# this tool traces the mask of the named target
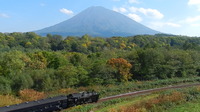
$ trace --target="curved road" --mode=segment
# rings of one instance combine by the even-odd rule
[[[99,99],[98,103],[101,102],[117,98],[129,96],[134,96],[139,95],[146,94],[159,91],[164,90],[174,89],[179,88],[184,88],[194,86],[200,86],[200,83],[197,83],[193,84],[189,84],[181,85],[171,86],[159,88],[144,90],[138,91],[126,93],[112,96],[107,97]]]

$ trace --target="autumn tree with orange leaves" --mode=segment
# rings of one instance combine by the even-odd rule
[[[124,82],[122,81],[127,81],[131,78],[132,74],[131,75],[130,70],[132,66],[128,61],[122,58],[111,58],[111,59],[107,61],[107,64],[111,66],[112,66],[112,68],[116,69],[116,73],[115,75],[118,80]]]

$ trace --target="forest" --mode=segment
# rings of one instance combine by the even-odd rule
[[[52,91],[64,88],[88,86],[93,85],[102,85],[117,84],[137,80],[141,81],[159,79],[171,79],[179,77],[191,77],[200,76],[200,38],[175,35],[158,34],[154,35],[140,35],[128,37],[112,37],[108,38],[98,37],[92,37],[86,34],[81,37],[67,36],[69,37],[63,37],[59,35],[53,35],[49,34],[44,37],[38,35],[32,32],[23,33],[17,32],[12,33],[0,33],[0,94],[15,94],[24,89],[32,89],[45,92]]]

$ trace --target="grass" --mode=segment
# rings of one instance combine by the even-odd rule
[[[117,110],[126,106],[129,106],[135,104],[140,101],[148,100],[154,98],[158,96],[157,94],[152,94],[150,95],[137,97],[131,98],[129,97],[128,99],[130,100],[124,100],[116,104],[114,104],[108,105],[95,111],[96,112],[106,112],[110,111],[114,109]]]
[[[120,98],[107,101],[96,104],[81,105],[76,107],[73,107],[69,109],[64,110],[61,112],[91,112],[89,111],[94,112],[108,112],[112,110],[113,109],[119,109],[125,106],[133,105],[134,104],[140,101],[148,100],[154,98],[158,96],[157,94],[149,94],[151,95],[141,96],[137,96],[139,97],[133,96],[132,96],[124,98]]]
[[[18,99],[13,96],[9,95],[0,95],[0,107],[1,107],[14,104],[20,103],[23,101],[19,99]]]
[[[180,105],[177,106],[169,109],[164,112],[200,112],[200,101],[197,102],[190,102]]]
[[[193,77],[191,78],[177,78],[161,80],[144,81],[136,81],[124,83],[117,85],[110,85],[106,87],[104,86],[96,87],[100,89],[98,89],[92,88],[95,90],[99,93],[100,93],[100,97],[103,97],[115,95],[128,92],[132,91],[136,91],[140,90],[156,88],[160,87],[164,87],[168,85],[174,85],[178,84],[189,83],[200,82],[200,77]]]

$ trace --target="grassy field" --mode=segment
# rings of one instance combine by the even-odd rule
[[[173,108],[171,108],[165,111],[166,112],[200,112],[200,101],[196,101],[194,102],[190,102],[183,104],[177,106]]]
[[[111,103],[107,106],[100,108],[94,112],[109,112],[107,111],[111,112],[109,111],[119,110],[125,107],[130,106],[137,103],[138,102],[142,101],[146,101],[154,98],[158,96],[157,94],[151,94],[151,95],[136,97],[134,97],[130,98],[132,97],[122,99],[122,101],[118,103],[115,104]]]

